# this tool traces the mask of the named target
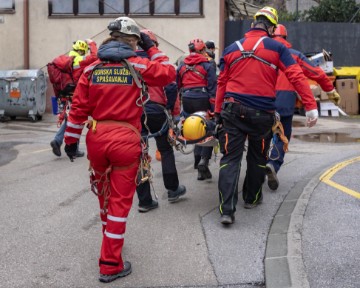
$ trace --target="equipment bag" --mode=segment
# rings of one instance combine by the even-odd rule
[[[56,57],[53,61],[47,64],[47,68],[50,82],[52,83],[55,95],[58,97],[71,94],[75,89],[76,84],[73,78],[73,61],[75,57],[66,55],[61,55]]]

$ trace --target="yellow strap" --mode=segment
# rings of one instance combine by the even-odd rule
[[[96,132],[97,120],[93,119],[85,121],[84,120],[83,124],[87,124],[86,125],[89,130],[91,128],[93,133],[95,134]]]
[[[276,121],[272,128],[273,134],[277,134],[283,143],[284,143],[283,148],[284,152],[288,152],[288,146],[289,142],[286,136],[285,137],[283,126],[281,122],[280,121]]]

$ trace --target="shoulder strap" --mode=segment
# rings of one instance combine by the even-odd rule
[[[231,67],[238,62],[243,59],[252,57],[253,58],[269,66],[275,70],[279,69],[277,67],[277,66],[270,62],[256,55],[255,56],[255,51],[259,45],[267,36],[263,36],[257,41],[252,49],[253,50],[245,50],[239,40],[235,42],[239,48],[239,49],[242,53],[242,55],[238,58],[233,61],[230,65],[230,67]]]
[[[262,41],[266,38],[268,37],[266,36],[264,36],[259,39],[258,40],[251,51],[254,52],[255,52],[256,49]],[[239,49],[241,52],[245,52],[245,51],[241,43],[239,42],[241,41],[237,41],[234,43],[236,43],[239,48]]]
[[[134,80],[138,88],[143,88],[143,85],[146,85],[145,82],[142,77],[140,73],[135,70],[134,68],[127,59],[123,59],[121,62],[123,65],[127,67],[133,77]]]
[[[205,79],[205,75],[203,75],[200,71],[196,69],[196,65],[187,65],[186,63],[185,70],[180,74],[180,78],[182,78],[184,74],[188,71],[191,71],[195,73],[201,77],[203,79]]]
[[[137,87],[141,89],[141,94],[139,98],[137,99],[136,104],[140,107],[144,107],[145,104],[150,100],[150,96],[148,91],[148,87],[142,76],[140,72],[136,71],[133,66],[127,59],[123,59],[121,62],[124,66],[128,68],[137,86]]]

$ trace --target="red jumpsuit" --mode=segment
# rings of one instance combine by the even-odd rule
[[[140,136],[143,108],[139,101],[140,91],[128,69],[118,62],[125,57],[136,70],[140,72],[145,82],[151,85],[165,86],[175,80],[176,73],[167,56],[163,55],[154,61],[136,56],[135,52],[127,45],[116,41],[112,41],[100,46],[98,54],[99,60],[86,68],[80,79],[74,94],[72,108],[69,115],[65,137],[65,141],[67,145],[74,143],[79,139],[85,122],[90,115],[98,123],[90,128],[86,137],[88,156],[91,166],[95,172],[95,177],[98,181],[97,188],[99,193],[100,213],[103,229],[103,238],[99,262],[101,274],[117,274],[123,270],[123,260],[121,256],[127,219],[132,203],[133,197],[136,187],[135,183],[141,152]],[[160,52],[155,46],[148,50],[149,58]],[[102,60],[107,60],[108,62],[98,65]],[[107,202],[107,208],[103,205]]]

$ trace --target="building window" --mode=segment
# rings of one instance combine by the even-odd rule
[[[49,10],[49,16],[107,16],[122,15],[131,16],[175,16],[198,17],[203,16],[203,0],[48,0]],[[13,1],[8,0],[9,3]]]
[[[15,5],[14,0],[1,0],[0,3],[0,13],[3,14],[10,14],[15,13]]]

